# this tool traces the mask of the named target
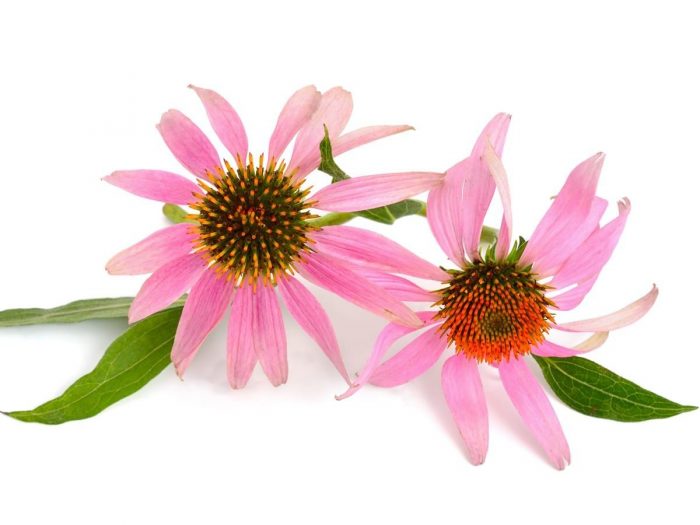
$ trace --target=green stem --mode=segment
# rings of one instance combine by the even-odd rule
[[[308,223],[315,227],[321,227],[337,225],[343,224],[351,220],[356,217],[356,213],[336,212],[330,212],[320,217],[313,219],[309,220]]]

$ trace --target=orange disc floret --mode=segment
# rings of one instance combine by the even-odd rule
[[[539,283],[529,268],[519,268],[516,263],[500,261],[485,261],[477,260],[461,270],[449,272],[454,276],[440,292],[442,297],[437,303],[440,309],[436,316],[442,320],[441,331],[456,346],[456,351],[476,360],[493,364],[529,353],[532,346],[541,343],[554,319],[549,309],[555,304],[545,296],[546,286]]]
[[[315,217],[309,210],[311,203],[307,199],[309,190],[301,189],[302,180],[296,181],[285,173],[285,165],[276,163],[273,158],[266,166],[262,154],[256,164],[250,154],[246,165],[239,157],[235,168],[224,160],[225,169],[219,169],[217,174],[208,174],[208,181],[198,180],[203,193],[196,195],[196,201],[191,207],[198,212],[188,217],[196,223],[196,246],[217,270],[226,274],[233,280],[248,279],[253,284],[259,279],[266,283],[274,283],[279,274],[293,271],[293,266],[309,248],[310,243],[307,233],[313,228],[308,220]]]

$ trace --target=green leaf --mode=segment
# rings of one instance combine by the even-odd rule
[[[163,215],[171,222],[175,224],[186,222],[193,223],[197,223],[188,217],[188,212],[184,209],[179,206],[169,203],[163,204],[162,211]]]
[[[425,216],[425,203],[418,200],[408,199],[397,203],[382,207],[357,212],[349,216],[360,216],[378,222],[385,224],[392,224],[399,218],[410,215],[420,215]],[[331,142],[329,138],[327,129],[324,126],[325,132],[324,137],[320,144],[321,162],[319,166],[319,170],[330,175],[333,183],[351,178],[338,166],[333,157]]]
[[[161,372],[170,362],[170,352],[173,344],[176,328],[182,312],[182,307],[168,309],[155,314],[133,325],[110,345],[102,358],[92,371],[75,382],[60,396],[32,410],[10,412],[5,414],[20,421],[56,424],[92,417],[114,403],[140,389]]]
[[[108,298],[81,300],[69,303],[65,305],[49,309],[30,308],[22,309],[11,309],[0,312],[0,327],[19,326],[40,324],[63,323],[73,323],[91,319],[121,318],[126,317],[133,297],[122,297],[120,298]]]
[[[580,357],[558,358],[547,358],[534,356],[552,390],[562,401],[575,410],[587,415],[602,418],[630,422],[671,417],[679,414],[697,409],[697,407],[681,405],[664,398],[637,385],[590,360]]]

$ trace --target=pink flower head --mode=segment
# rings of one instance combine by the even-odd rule
[[[432,300],[438,311],[418,312],[426,330],[390,359],[380,362],[389,347],[401,337],[417,329],[392,323],[380,333],[367,364],[347,392],[338,398],[348,397],[366,383],[389,388],[410,381],[434,365],[447,346],[453,346],[456,353],[445,361],[442,370],[442,386],[445,399],[466,446],[470,462],[481,465],[488,449],[488,419],[485,398],[477,364],[486,363],[497,368],[505,389],[524,422],[557,468],[562,469],[570,462],[569,447],[550,402],[523,359],[529,354],[548,357],[570,357],[599,347],[609,332],[637,321],[651,308],[658,294],[655,285],[648,294],[619,311],[597,318],[561,324],[555,323],[555,312],[574,309],[591,289],[618,242],[631,207],[628,198],[618,202],[618,216],[604,225],[599,224],[608,202],[595,194],[604,156],[600,153],[576,166],[528,241],[518,239],[511,248],[512,214],[507,177],[500,159],[510,117],[500,113],[485,127],[470,156],[448,170],[442,184],[429,192],[427,215],[434,236],[456,268],[448,270],[442,288],[421,299],[414,289],[414,300]],[[484,250],[479,248],[484,219],[496,190],[504,207],[498,240]],[[545,338],[551,330],[593,333],[586,341],[572,348],[552,343]],[[398,277],[384,273],[384,281],[399,289]]]
[[[171,356],[180,377],[209,333],[230,308],[227,342],[228,379],[233,389],[245,386],[257,361],[274,386],[287,380],[286,337],[276,291],[280,294],[291,315],[320,346],[347,382],[348,378],[333,329],[324,309],[296,276],[294,272],[356,304],[403,325],[420,325],[419,319],[404,304],[345,261],[341,250],[370,244],[391,260],[405,260],[426,277],[439,276],[441,272],[391,241],[373,233],[350,227],[316,227],[311,208],[330,209],[323,203],[343,200],[351,211],[366,209],[367,201],[377,206],[393,202],[397,195],[382,196],[384,180],[412,178],[424,181],[417,193],[440,182],[441,173],[404,173],[367,177],[361,198],[347,194],[356,186],[334,185],[314,194],[304,185],[306,176],[320,165],[319,145],[326,127],[336,155],[371,141],[410,129],[406,126],[374,126],[343,133],[352,111],[351,93],[337,87],[322,94],[310,85],[293,94],[282,110],[269,142],[267,158],[250,154],[246,132],[238,114],[226,100],[213,91],[191,86],[203,103],[213,129],[231,156],[223,162],[211,142],[191,120],[175,109],[164,113],[157,128],[174,157],[197,178],[196,183],[178,174],[154,170],[118,171],[105,178],[108,182],[142,197],[191,207],[190,222],[166,227],[113,257],[106,266],[111,274],[150,274],[134,300],[128,316],[132,323],[168,306],[185,293],[189,292],[175,337]],[[294,139],[289,164],[280,159]]]

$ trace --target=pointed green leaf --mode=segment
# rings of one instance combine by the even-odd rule
[[[109,346],[105,354],[93,370],[73,383],[62,395],[32,410],[10,412],[6,415],[25,422],[37,422],[47,424],[59,424],[64,422],[92,417],[114,403],[140,389],[161,372],[170,362],[170,353],[182,307],[168,309],[155,314],[131,326]]]
[[[385,224],[392,224],[399,218],[410,215],[421,215],[425,216],[425,203],[413,199],[409,199],[393,204],[377,208],[357,212],[351,215],[364,217],[371,220]],[[319,166],[319,170],[330,175],[333,183],[351,178],[337,165],[333,157],[331,142],[328,135],[327,129],[325,129],[325,134],[320,144],[321,162]]]
[[[588,359],[578,357],[562,358],[534,357],[540,367],[546,380],[554,392],[562,401],[575,410],[590,416],[628,422],[672,417],[681,413],[694,410],[698,407],[680,405],[645,389]]]
[[[18,326],[57,323],[72,323],[92,319],[120,318],[126,317],[133,297],[123,297],[119,298],[108,298],[81,300],[69,303],[65,305],[49,309],[30,308],[22,309],[11,309],[0,312],[0,327]]]

